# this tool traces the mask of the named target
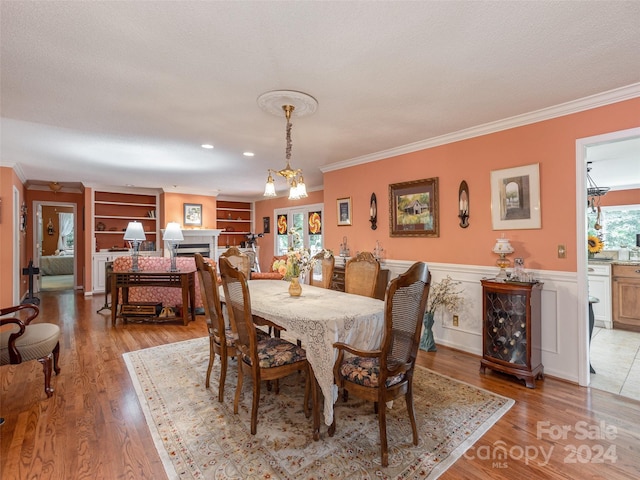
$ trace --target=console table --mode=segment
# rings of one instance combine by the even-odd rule
[[[168,287],[181,288],[182,292],[182,316],[183,324],[187,325],[189,321],[189,312],[192,321],[195,321],[195,271],[180,271],[176,272],[156,271],[129,271],[125,272],[111,272],[112,322],[112,326],[116,326],[116,319],[124,316],[118,314],[119,294],[121,288],[123,304],[128,304],[129,287]]]

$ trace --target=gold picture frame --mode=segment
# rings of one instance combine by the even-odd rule
[[[419,236],[424,237],[439,237],[439,212],[438,189],[438,177],[430,178],[393,184],[389,184],[390,232],[390,236],[397,237]]]

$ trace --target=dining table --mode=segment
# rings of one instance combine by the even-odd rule
[[[337,356],[337,350],[332,346],[336,342],[344,342],[361,349],[372,350],[379,348],[384,328],[384,301],[377,299],[303,284],[301,296],[291,296],[288,291],[289,283],[282,280],[248,280],[252,314],[285,330],[287,335],[300,340],[306,352],[306,356],[324,398],[324,421],[327,426],[333,423],[334,404],[338,396],[338,389],[334,382],[333,369]],[[314,439],[319,439],[320,420],[319,405],[313,404]],[[221,285],[220,290],[221,301],[224,302],[224,291]]]

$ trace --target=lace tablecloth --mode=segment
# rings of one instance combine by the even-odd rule
[[[337,388],[334,384],[333,369],[337,353],[333,346],[333,342],[345,342],[358,348],[371,350],[379,347],[384,326],[384,302],[380,300],[302,284],[302,295],[298,297],[291,297],[288,292],[289,283],[281,280],[255,280],[248,282],[253,313],[286,329],[287,333],[301,340],[306,351],[308,360],[312,367],[325,399],[324,406],[324,418],[327,426],[333,422],[333,404],[337,398]],[[224,291],[220,287],[221,299],[224,300]]]

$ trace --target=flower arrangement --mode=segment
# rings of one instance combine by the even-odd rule
[[[458,309],[463,300],[461,295],[462,291],[456,290],[456,287],[461,284],[461,282],[452,280],[452,279],[448,274],[442,281],[432,284],[430,288],[426,313],[433,316],[437,308],[442,307],[450,311],[454,311]]]
[[[295,249],[290,246],[286,260],[280,259],[273,262],[272,270],[276,271],[282,275],[284,280],[289,281],[293,278],[304,276],[312,270],[316,262],[308,248],[299,248]],[[301,244],[302,241],[298,232],[294,230],[289,232],[295,236],[293,244]],[[323,249],[325,257],[332,255],[331,250]]]
[[[593,235],[588,235],[587,246],[589,254],[594,254],[599,253],[603,250],[604,244],[603,240],[598,237],[599,236]]]

